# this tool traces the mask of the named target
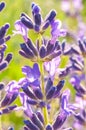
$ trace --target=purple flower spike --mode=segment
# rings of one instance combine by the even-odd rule
[[[27,76],[28,81],[31,85],[38,86],[39,86],[39,80],[38,80],[40,76],[40,73],[39,68],[37,63],[36,62],[33,66],[33,68],[29,67],[30,66],[25,66],[22,68],[22,72]]]
[[[0,11],[2,11],[5,6],[5,3],[4,2],[0,2]]]

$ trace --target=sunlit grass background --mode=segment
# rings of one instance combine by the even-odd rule
[[[15,21],[19,19],[20,17],[21,12],[25,12],[27,14],[32,17],[31,12],[31,4],[32,2],[36,2],[41,8],[41,10],[43,17],[44,18],[48,12],[52,9],[55,9],[57,12],[57,19],[59,19],[63,22],[62,23],[66,22],[67,23],[69,28],[72,29],[76,29],[77,27],[77,25],[76,20],[66,17],[65,13],[61,10],[61,6],[60,2],[62,1],[58,0],[25,0],[2,0],[6,2],[6,7],[0,14],[0,26],[4,25],[6,23],[10,23],[10,28],[8,32],[11,36],[12,37],[10,41],[7,42],[7,45],[8,47],[6,51],[6,55],[8,52],[12,52],[13,54],[13,59],[10,64],[8,68],[0,74],[0,81],[4,81],[6,85],[10,80],[19,80],[19,78],[23,77],[23,75],[21,71],[21,67],[25,65],[31,65],[30,61],[20,56],[18,52],[20,48],[20,43],[24,42],[21,36],[18,35],[14,36],[12,30],[15,30],[14,25]],[[3,130],[8,130],[6,129],[10,126],[14,126],[15,130],[21,130],[21,126],[23,125],[23,121],[22,112],[18,112],[14,113],[14,112],[11,114],[2,116],[2,122]],[[86,0],[83,1],[83,3],[84,7],[82,11],[83,20],[86,21],[86,8],[85,10],[86,4]],[[29,37],[31,37],[35,42],[36,34],[33,32],[29,32]],[[65,58],[63,58],[62,67],[64,66],[67,61],[67,59]],[[69,82],[68,81],[67,86],[70,86],[68,87],[72,88]],[[47,34],[49,37],[50,35],[50,33],[48,29]],[[18,99],[16,102],[17,103],[19,103]],[[70,90],[74,91],[72,89]],[[3,94],[2,95],[3,97]]]

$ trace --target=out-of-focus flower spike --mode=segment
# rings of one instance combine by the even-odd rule
[[[36,99],[36,97],[32,91],[28,88],[27,84],[26,84],[22,86],[22,88],[25,94],[29,97],[33,99]]]
[[[0,82],[0,92],[4,87],[5,86],[3,82]]]
[[[6,62],[7,60],[8,64],[12,59],[12,53],[8,53],[5,59]]]
[[[52,98],[53,98],[55,92],[55,88],[57,87],[51,87],[46,94],[46,99],[49,100]]]
[[[42,30],[45,30],[49,27],[50,23],[48,19],[47,22],[46,20],[42,26]]]
[[[47,16],[46,17],[45,21],[49,20],[50,24],[51,23],[53,19],[54,19],[56,15],[56,11],[55,10],[51,10]]]
[[[39,119],[36,114],[33,113],[31,119],[31,120],[40,130],[44,130],[44,129],[43,125]]]
[[[37,105],[37,101],[32,99],[27,99],[27,103],[29,103],[31,105]]]
[[[14,128],[13,127],[9,127],[8,130],[14,130]]]
[[[10,96],[11,95],[7,94],[6,95],[4,98],[1,102],[1,107],[3,107],[7,105],[8,105],[8,104],[10,100]]]
[[[31,58],[34,58],[34,55],[32,51],[27,47],[25,43],[23,43],[19,46],[21,46],[21,48],[26,54],[28,56]]]
[[[44,124],[44,118],[41,112],[37,111],[36,114],[41,122],[42,123]]]
[[[46,130],[53,130],[52,126],[49,124],[46,126]]]
[[[38,55],[36,47],[34,45],[30,39],[28,39],[26,43],[27,45],[32,51],[36,56]]]
[[[38,99],[43,99],[43,95],[40,88],[37,88],[33,90],[35,94]]]
[[[60,92],[64,85],[65,81],[63,80],[59,81],[59,82],[56,87],[56,90],[54,94],[55,96],[53,97],[55,97],[59,96]]]
[[[7,66],[9,64],[5,61],[1,63],[0,66],[0,71],[4,70]]]
[[[30,20],[23,16],[22,18],[21,16],[21,21],[27,28],[32,29],[33,29],[33,24]]]
[[[52,78],[48,78],[46,86],[45,90],[46,88],[46,94],[53,85],[53,83],[51,79]]]
[[[39,130],[39,128],[33,123],[29,120],[24,120],[25,125],[31,130]]]
[[[0,2],[0,13],[2,11],[5,6],[5,2]]]
[[[39,54],[41,58],[44,58],[46,55],[46,48],[42,45],[39,51]]]
[[[60,128],[64,123],[66,121],[67,117],[66,113],[63,111],[59,113],[55,120],[53,124],[53,129],[56,130]]]

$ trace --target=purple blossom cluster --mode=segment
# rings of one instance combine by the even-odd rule
[[[4,88],[5,94],[2,100],[1,98],[0,109],[0,116],[13,112],[18,111],[22,111],[24,115],[24,126],[22,126],[21,130],[74,130],[72,129],[79,130],[84,130],[86,127],[86,86],[86,41],[85,37],[76,39],[77,43],[70,45],[67,44],[66,41],[60,41],[59,38],[67,35],[68,32],[69,31],[61,28],[61,21],[56,19],[56,11],[52,9],[43,21],[41,12],[41,8],[36,4],[32,3],[31,7],[33,19],[32,19],[24,13],[21,13],[20,19],[15,22],[15,29],[14,34],[18,35],[19,34],[24,38],[24,42],[20,44],[20,48],[19,53],[22,57],[27,59],[28,61],[32,62],[33,66],[28,65],[22,66],[22,72],[24,76],[17,81],[15,79],[11,81],[6,85],[1,82],[0,85],[0,92]],[[6,43],[10,38],[10,36],[5,36],[9,26],[8,22],[0,28],[0,72],[3,73],[3,71],[8,65],[12,58],[11,52],[4,56],[5,51],[7,47]],[[27,35],[29,30],[35,31],[38,37],[35,42]],[[63,57],[68,57],[68,64],[62,69],[60,65]],[[50,30],[51,36],[47,39],[43,36],[45,32],[50,26]],[[72,98],[72,90],[66,85],[68,81],[71,85],[75,93]],[[69,8],[69,4],[67,0],[62,3],[66,2],[66,8],[64,7],[66,13],[68,13]],[[74,6],[76,9],[76,13],[79,5],[78,0],[76,2],[73,0]],[[0,11],[2,11],[6,3],[2,2],[0,4]],[[20,100],[21,105],[15,104],[17,98]],[[9,127],[8,130],[14,130],[14,127]],[[2,128],[3,130],[3,125]]]

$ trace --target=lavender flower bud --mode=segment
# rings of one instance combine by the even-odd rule
[[[6,95],[2,101],[1,103],[1,107],[3,107],[7,105],[8,105],[8,104],[10,100],[10,96],[11,95],[7,94]]]
[[[46,95],[46,99],[50,100],[53,96],[55,92],[55,87],[51,87],[47,93]]]
[[[51,78],[49,78],[46,85],[46,94],[53,85],[53,82],[52,82]]]
[[[7,55],[5,59],[6,62],[7,60],[8,64],[12,59],[12,53],[11,53],[7,54]]]
[[[5,3],[4,2],[0,2],[0,11],[2,11],[5,6]]]
[[[1,66],[0,64],[0,71],[4,70],[7,66],[8,65],[7,62],[3,61],[5,62],[2,62]]]
[[[40,7],[34,3],[33,2],[31,8],[32,6],[32,13],[34,14],[38,14],[40,11]]]
[[[47,45],[47,50],[46,54],[48,55],[54,51],[54,44],[52,44],[51,45],[50,40]]]
[[[31,105],[37,105],[37,101],[36,100],[28,99],[27,98],[27,103],[29,103]]]
[[[46,55],[46,48],[43,46],[42,45],[39,51],[39,54],[41,58],[44,58]]]
[[[22,87],[22,88],[26,95],[31,98],[33,99],[37,99],[36,98],[34,94],[27,86],[27,84]]]
[[[28,127],[24,126],[24,130],[30,130]]]
[[[50,23],[48,20],[46,21],[45,21],[42,27],[42,30],[45,30],[49,27]]]
[[[58,96],[60,92],[64,85],[65,81],[66,80],[62,80],[60,81],[59,81],[58,85],[57,83],[55,94],[54,94],[56,98]]]
[[[34,16],[34,20],[35,24],[40,26],[41,24],[41,14],[35,14]]]
[[[31,120],[40,130],[44,130],[43,125],[39,119],[36,114],[32,114]]]
[[[49,124],[46,126],[46,130],[53,130],[52,126]]]
[[[38,25],[34,25],[34,30],[37,32],[41,31],[40,30],[40,26]]]
[[[60,112],[56,119],[55,120],[53,124],[53,129],[56,130],[60,128],[63,124],[67,118],[67,116],[65,112]]]
[[[44,118],[41,112],[36,112],[36,114],[41,122],[42,123],[44,124]]]
[[[4,83],[1,83],[0,81],[0,92],[4,87]]]
[[[30,129],[33,130],[39,130],[39,129],[35,124],[28,120],[24,120],[25,125]]]
[[[52,22],[56,15],[56,11],[54,10],[52,10],[48,15],[45,21],[49,20],[49,22]]]
[[[1,27],[0,32],[0,39],[4,37],[8,28],[9,28],[9,24],[8,23],[6,24],[5,25]]]
[[[22,50],[26,53],[26,56],[29,56],[31,58],[35,57],[34,56],[33,52],[27,47],[25,43],[23,43],[20,45]]]
[[[35,94],[38,99],[43,99],[43,95],[40,88],[36,88],[34,91]]]
[[[27,45],[32,51],[36,56],[38,55],[36,47],[34,45],[30,39],[29,38],[26,44],[27,44]]]
[[[21,16],[21,21],[27,28],[32,29],[33,29],[33,23],[28,19],[23,16],[22,18]]]
[[[12,95],[10,100],[8,104],[9,106],[14,100],[15,102],[16,97],[17,99],[18,93],[19,92],[14,92]]]
[[[85,52],[85,47],[83,43],[84,42],[79,40],[78,42],[79,46],[80,49],[82,53]]]

